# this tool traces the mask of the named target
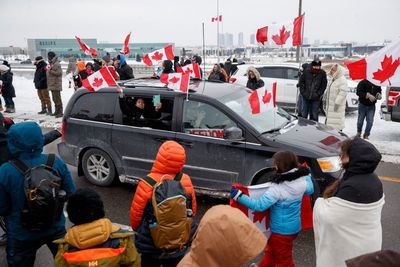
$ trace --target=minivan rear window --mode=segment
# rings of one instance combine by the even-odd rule
[[[70,116],[74,118],[84,119],[88,120],[105,122],[112,123],[114,118],[114,111],[116,99],[116,94],[102,93],[97,92],[95,93],[90,93],[83,95],[77,99],[72,109]]]

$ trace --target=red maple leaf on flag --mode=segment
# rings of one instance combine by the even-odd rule
[[[378,69],[377,71],[373,73],[373,79],[378,80],[382,83],[388,79],[389,85],[391,85],[389,78],[393,76],[396,71],[396,70],[400,64],[400,58],[397,58],[399,59],[393,61],[393,60],[392,56],[389,57],[388,58],[386,54],[382,62],[381,60],[381,65],[382,69]]]
[[[187,68],[184,73],[185,74],[189,74],[189,75],[194,71],[189,68]]]
[[[272,38],[277,45],[283,45],[287,42],[286,41],[290,36],[290,31],[286,31],[285,26],[281,26],[283,27],[280,30],[279,35],[273,35]]]
[[[181,79],[179,78],[174,76],[174,77],[169,80],[170,83],[176,83]]]
[[[94,77],[93,84],[92,82],[93,87],[99,87],[103,84],[103,80],[101,77],[100,79],[96,77],[95,79]]]
[[[156,51],[152,56],[151,58],[156,61],[158,61],[162,60],[163,56],[163,53],[161,53],[158,51]]]
[[[265,211],[263,212],[257,212],[253,211],[253,223],[259,222],[262,223],[263,218],[266,218],[267,216]]]
[[[269,91],[265,90],[265,93],[262,99],[263,103],[266,104],[270,102],[272,97],[272,95]]]

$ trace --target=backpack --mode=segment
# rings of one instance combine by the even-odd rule
[[[24,184],[24,188],[26,199],[24,206],[21,212],[21,220],[22,226],[31,231],[37,231],[49,228],[60,220],[66,198],[66,192],[60,188],[62,179],[57,171],[53,169],[55,158],[55,154],[49,154],[46,164],[42,164],[31,168],[27,166],[24,162],[19,159],[14,159],[10,162],[23,174],[25,179]]]
[[[158,182],[149,176],[147,176],[142,180],[150,185],[153,189],[151,204],[153,211],[153,219],[149,223],[149,230],[154,243],[155,247],[159,249],[165,254],[169,254],[184,249],[189,241],[191,233],[192,221],[191,196],[188,196],[185,189],[182,185],[180,181],[183,175],[182,173],[178,173],[174,178]]]

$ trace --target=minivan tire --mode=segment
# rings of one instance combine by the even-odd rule
[[[115,166],[111,158],[108,154],[101,150],[95,148],[91,148],[84,153],[82,160],[82,168],[85,176],[87,180],[91,183],[95,185],[102,186],[108,186],[112,184],[114,180],[116,173]]]

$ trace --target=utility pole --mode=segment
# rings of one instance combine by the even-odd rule
[[[220,49],[219,32],[219,0],[217,0],[217,60],[219,64],[220,62]]]
[[[300,62],[300,51],[302,44],[301,45],[296,47],[296,62]],[[298,16],[301,16],[302,14],[302,0],[299,0],[299,11]],[[303,22],[302,32],[304,32],[304,24]],[[303,40],[303,35],[302,38]]]

